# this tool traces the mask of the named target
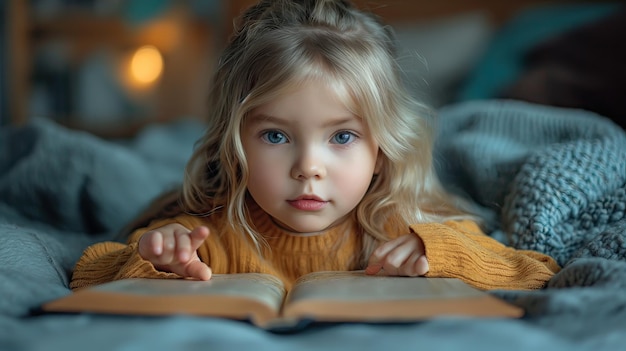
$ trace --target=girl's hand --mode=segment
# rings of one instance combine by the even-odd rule
[[[408,276],[412,277],[425,275],[429,269],[428,262],[425,253],[423,241],[416,234],[412,234],[404,235],[385,243],[381,244],[371,255],[365,273],[371,275],[377,274],[382,270],[385,275],[394,276]]]
[[[196,251],[203,242],[209,236],[209,229],[203,226],[197,227],[191,231],[179,224],[173,223],[144,233],[140,238],[138,244],[138,251],[141,257],[151,262],[157,270],[172,272],[184,277],[195,278],[201,280],[210,280],[212,273],[210,267],[201,262]]]

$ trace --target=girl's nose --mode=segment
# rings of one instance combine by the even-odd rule
[[[291,174],[292,178],[299,180],[314,178],[323,179],[327,173],[325,164],[323,160],[323,156],[313,150],[306,150],[298,155],[297,159],[295,161],[291,170]]]

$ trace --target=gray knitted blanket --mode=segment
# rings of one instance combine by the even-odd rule
[[[545,290],[530,292],[500,291],[498,295],[525,308],[533,322],[549,330],[575,338],[588,337],[614,330],[621,330],[626,323],[626,188],[626,133],[610,120],[586,111],[563,109],[504,100],[500,101],[476,101],[447,107],[440,113],[438,137],[436,147],[439,171],[445,184],[452,190],[472,200],[488,220],[491,235],[516,248],[537,250],[553,256],[563,268],[549,283]]]
[[[427,349],[499,350],[613,350],[626,345],[626,225],[626,134],[607,119],[588,112],[545,107],[510,101],[467,102],[440,110],[435,152],[438,170],[446,186],[473,202],[486,219],[489,234],[514,247],[541,251],[555,257],[563,268],[542,291],[495,291],[491,292],[527,310],[523,320],[486,320],[443,318],[421,323],[394,325],[344,324],[308,328],[289,335],[275,335],[243,323],[209,318],[171,317],[167,318],[113,317],[94,315],[40,315],[31,313],[42,303],[69,293],[67,286],[73,264],[87,245],[96,241],[114,238],[115,233],[157,194],[181,181],[183,166],[203,128],[200,124],[186,123],[150,128],[132,140],[111,142],[40,120],[21,128],[0,127],[0,350],[107,350],[120,349],[151,350],[160,349],[197,350],[199,345],[212,350],[252,349],[259,350],[345,350],[347,345],[360,350],[400,349],[412,344]]]
[[[469,197],[481,206],[486,217],[490,219],[493,235],[517,248],[541,251],[554,257],[562,265],[578,257],[600,257],[617,260],[626,260],[626,137],[624,131],[608,120],[588,112],[546,107],[511,101],[468,102],[441,111],[439,138],[436,147],[442,177],[447,185]]]

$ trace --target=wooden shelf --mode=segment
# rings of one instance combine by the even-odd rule
[[[16,125],[20,125],[25,123],[27,119],[27,108],[26,103],[28,95],[29,61],[28,31],[27,14],[28,10],[24,1],[16,0],[11,0],[3,6],[8,6],[7,17],[7,41],[8,46],[7,55],[8,68],[7,66],[8,91],[8,111],[10,115],[8,119],[10,124]]]
[[[53,19],[35,20],[29,27],[29,35],[34,42],[43,41],[55,38],[67,38],[92,40],[98,42],[115,42],[132,34],[132,32],[121,20],[114,18],[107,18],[95,17],[82,14],[75,14],[71,15],[65,15]]]

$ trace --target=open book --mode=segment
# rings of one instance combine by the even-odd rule
[[[318,272],[307,274],[298,280],[287,295],[282,283],[277,277],[266,274],[251,273],[214,275],[208,282],[185,279],[132,279],[120,280],[80,290],[42,306],[43,311],[58,312],[87,312],[113,314],[132,314],[155,315],[186,314],[248,320],[260,327],[286,326],[304,320],[327,322],[399,322],[416,321],[443,315],[486,317],[521,317],[524,311],[483,291],[476,289],[457,279],[447,278],[420,278],[376,276],[365,275],[363,271],[348,272]]]

